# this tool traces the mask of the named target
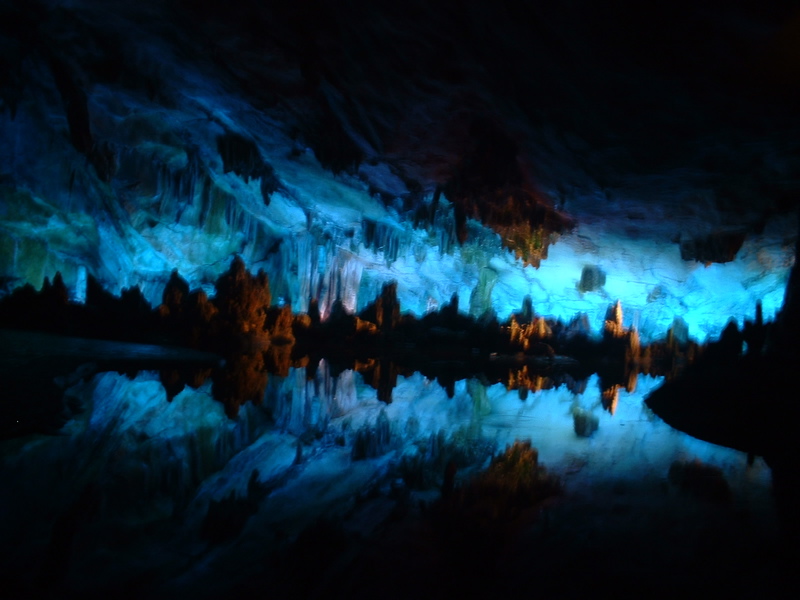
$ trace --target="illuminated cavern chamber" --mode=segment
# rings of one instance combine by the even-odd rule
[[[537,315],[568,320],[580,312],[588,315],[592,327],[599,332],[607,306],[619,298],[626,310],[626,324],[636,326],[643,340],[660,338],[679,316],[689,325],[690,336],[700,341],[717,337],[729,319],[752,318],[756,302],[761,301],[766,319],[772,318],[783,301],[785,283],[793,261],[793,219],[775,220],[760,235],[749,235],[731,262],[706,264],[680,258],[680,245],[626,237],[615,232],[615,225],[599,222],[584,224],[558,238],[538,268],[525,264],[502,246],[498,235],[473,220],[468,224],[471,236],[461,245],[453,238],[451,209],[443,198],[431,226],[417,228],[361,189],[361,183],[322,178],[317,189],[297,188],[297,194],[308,195],[308,206],[275,192],[266,208],[254,183],[224,194],[218,188],[233,184],[229,175],[220,175],[216,186],[207,180],[197,183],[194,194],[178,203],[171,188],[158,189],[146,209],[139,208],[117,225],[88,211],[64,210],[31,192],[21,191],[9,198],[3,229],[8,287],[30,282],[39,287],[43,278],[60,270],[74,295],[87,268],[113,293],[137,284],[154,306],[171,270],[177,268],[192,286],[213,292],[210,283],[227,265],[231,252],[238,251],[252,268],[263,268],[268,273],[275,302],[289,302],[295,312],[306,312],[309,300],[316,299],[324,320],[336,300],[355,313],[372,301],[385,283],[396,280],[398,297],[404,310],[421,316],[448,302],[454,293],[459,295],[461,310],[477,318],[489,309],[504,320],[530,295]],[[603,284],[582,289],[582,279],[587,268],[604,273]],[[297,175],[309,178],[315,167],[313,161]],[[330,198],[331,185],[338,195]]]
[[[0,533],[0,571],[11,592],[29,598],[51,579],[50,597],[65,595],[218,596],[234,584],[289,597],[305,581],[321,595],[336,594],[325,569],[345,556],[382,560],[370,541],[410,514],[441,532],[446,518],[418,508],[463,485],[515,440],[532,440],[519,454],[564,479],[565,509],[546,507],[523,551],[498,561],[495,545],[444,536],[438,549],[476,574],[454,579],[445,568],[440,597],[485,578],[527,589],[551,579],[553,595],[585,594],[587,586],[648,586],[698,575],[710,588],[757,563],[750,586],[757,589],[774,555],[759,551],[779,537],[767,467],[749,443],[720,446],[690,436],[693,414],[749,435],[754,428],[777,445],[794,435],[788,381],[794,370],[790,333],[765,357],[755,306],[768,322],[780,308],[796,254],[797,113],[757,100],[772,89],[747,69],[764,71],[760,56],[744,68],[737,62],[750,40],[775,29],[769,18],[723,19],[686,3],[668,3],[681,27],[668,52],[627,52],[628,35],[646,42],[672,30],[626,3],[469,3],[452,15],[439,3],[405,1],[390,19],[373,3],[349,3],[308,15],[304,3],[252,2],[248,11],[206,2],[0,3],[0,279],[2,293],[63,274],[43,295],[90,305],[124,291],[121,310],[93,324],[98,338],[121,328],[204,350],[173,364],[164,348],[150,347],[156,362],[114,361],[143,347],[63,342],[28,332],[4,332],[4,394],[21,400],[4,414]],[[238,255],[253,276],[262,268],[270,280],[269,314],[267,341],[215,296],[215,283]],[[645,402],[708,341],[723,336],[716,359],[728,368],[677,388],[690,420],[661,420]],[[315,323],[317,315],[332,328],[322,337],[331,353],[292,357],[293,324]],[[402,558],[427,556],[414,545],[381,561],[416,589],[420,571]],[[695,503],[681,494],[693,467],[725,488]],[[379,356],[350,355],[330,342],[340,331],[364,333],[362,344]],[[547,332],[588,332],[583,371],[574,373],[576,348]],[[401,322],[420,336],[403,357],[390,354]],[[302,546],[321,516],[334,522],[334,536]],[[349,584],[372,596],[392,584],[365,582],[357,565]],[[238,346],[216,327],[215,310],[248,342]],[[208,328],[181,330],[183,310],[204,318]],[[39,372],[16,367],[39,351],[48,359]],[[720,47],[745,37],[734,53],[703,51]],[[229,343],[243,353],[219,358]]]
[[[459,296],[461,310],[479,318],[488,309],[504,320],[530,295],[538,315],[568,320],[583,311],[599,332],[607,306],[619,298],[644,341],[662,336],[676,317],[682,318],[697,341],[718,336],[728,320],[751,318],[757,300],[769,320],[778,310],[793,258],[794,218],[768,208],[774,201],[745,189],[752,203],[720,214],[714,188],[697,182],[695,173],[677,170],[645,186],[634,177],[618,190],[604,188],[574,164],[574,137],[539,140],[546,132],[528,132],[551,153],[534,152],[556,174],[535,183],[527,173],[530,148],[518,147],[501,126],[466,118],[463,154],[448,158],[446,175],[423,177],[426,151],[410,167],[400,157],[362,156],[361,161],[338,165],[318,142],[303,140],[286,124],[242,107],[240,97],[224,91],[198,67],[170,64],[173,86],[163,91],[174,100],[165,103],[110,84],[94,83],[88,93],[77,89],[81,68],[64,64],[56,79],[36,81],[48,93],[23,95],[13,110],[0,110],[0,157],[4,166],[0,187],[0,272],[6,290],[28,282],[38,287],[58,270],[74,295],[87,271],[113,294],[137,284],[153,306],[159,302],[161,290],[175,267],[195,287],[207,289],[237,253],[253,271],[263,267],[269,276],[275,302],[289,302],[295,312],[306,312],[310,299],[317,299],[323,319],[338,298],[351,312],[363,309],[388,281],[395,281],[402,308],[420,317]],[[766,153],[767,176],[791,177],[791,161]],[[587,267],[605,272],[605,284],[581,289],[582,274]],[[707,240],[739,238],[733,249],[708,249]],[[139,57],[145,70],[152,58]]]

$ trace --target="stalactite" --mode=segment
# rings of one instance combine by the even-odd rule
[[[441,255],[451,254],[453,249],[458,241],[457,237],[456,224],[452,205],[448,204],[440,203],[437,206],[434,218],[434,228],[437,238],[437,243]]]
[[[269,205],[271,194],[280,189],[280,182],[275,173],[274,168],[263,159],[254,141],[234,132],[228,132],[217,137],[217,148],[223,162],[223,171],[227,173],[232,171],[247,182],[252,178],[259,180],[259,187],[264,203]]]
[[[319,278],[319,291],[316,297],[323,320],[327,317],[335,301],[341,301],[345,309],[353,314],[357,309],[358,296],[363,268],[363,264],[360,258],[342,248],[328,250],[332,254]]]
[[[312,249],[314,247],[314,241],[311,235],[306,233],[298,236],[293,240],[292,246],[295,250],[294,260],[291,266],[295,274],[296,280],[296,287],[298,294],[299,310],[307,310],[309,301],[312,297],[311,274],[315,271],[312,256]]]
[[[200,204],[198,216],[198,224],[200,228],[204,228],[211,206],[211,200],[210,196],[211,188],[211,180],[209,175],[205,173],[202,179],[200,197]]]
[[[409,243],[407,232],[399,228],[393,224],[389,224],[365,218],[362,222],[362,237],[365,248],[373,250],[377,252],[382,252],[386,261],[389,266],[397,260],[400,253],[401,249],[408,247]]]
[[[469,310],[470,314],[475,317],[479,317],[491,308],[491,295],[494,285],[498,279],[498,275],[496,271],[490,268],[485,267],[480,270],[478,282],[471,294]]]
[[[360,285],[363,269],[363,263],[357,258],[348,253],[345,259],[345,263],[339,272],[340,279],[341,283],[339,296],[346,310],[355,313],[358,308],[357,304]]]

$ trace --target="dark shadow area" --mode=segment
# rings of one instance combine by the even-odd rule
[[[718,342],[708,345],[701,358],[648,397],[646,403],[667,423],[700,439],[746,452],[751,457],[762,456],[772,469],[776,503],[784,524],[787,541],[792,548],[800,539],[800,471],[797,467],[800,460],[800,450],[795,442],[795,425],[800,417],[800,405],[797,401],[795,373],[800,362],[797,346],[797,333],[800,329],[800,272],[797,265],[798,250],[786,291],[784,305],[774,323],[764,323],[760,304],[754,321],[746,321],[741,331],[734,322],[729,323]]]

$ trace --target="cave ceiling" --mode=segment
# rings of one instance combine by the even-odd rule
[[[0,1],[0,159],[2,274],[6,282],[34,282],[60,269],[74,285],[85,268],[114,289],[137,284],[153,299],[173,268],[178,267],[195,286],[209,283],[237,252],[270,274],[276,294],[303,311],[310,296],[340,296],[352,310],[388,279],[399,280],[403,305],[420,313],[457,293],[472,294],[471,311],[502,310],[534,289],[551,252],[568,239],[577,262],[604,264],[604,254],[660,246],[692,265],[726,264],[743,253],[757,257],[763,273],[785,269],[773,284],[752,294],[775,293],[792,261],[800,170],[800,119],[794,105],[800,100],[800,12],[789,2],[675,2],[641,5],[625,2],[368,2],[114,2],[89,0],[22,2]],[[652,279],[638,290],[643,310],[661,295],[691,295],[695,289],[677,290]],[[582,309],[583,294],[578,289],[571,308]],[[439,253],[436,271],[429,273],[433,249]],[[661,326],[673,318],[659,313],[653,320]],[[607,302],[618,294],[610,282]]]

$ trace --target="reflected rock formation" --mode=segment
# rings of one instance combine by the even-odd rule
[[[594,336],[580,315],[568,323],[536,315],[530,297],[524,299],[522,308],[502,324],[496,319],[477,319],[459,312],[459,296],[421,319],[401,311],[396,282],[386,284],[377,298],[357,315],[350,313],[337,301],[329,317],[322,321],[317,313],[294,315],[289,306],[272,307],[269,280],[262,270],[254,277],[238,255],[215,283],[216,293],[210,298],[201,290],[192,290],[175,269],[164,289],[161,304],[153,311],[134,289],[116,297],[104,291],[90,277],[85,305],[68,301],[59,273],[38,292],[27,285],[0,300],[0,321],[7,327],[39,330],[52,334],[135,342],[160,342],[186,348],[186,365],[168,369],[156,364],[169,400],[188,386],[198,389],[210,376],[213,396],[225,405],[228,415],[234,417],[243,402],[261,402],[269,373],[285,378],[290,367],[314,366],[324,357],[337,372],[351,368],[378,392],[378,398],[389,404],[398,377],[418,372],[439,383],[452,398],[456,382],[476,377],[485,382],[501,382],[525,400],[529,393],[564,385],[577,393],[592,373],[600,375],[604,407],[613,415],[617,388],[634,391],[638,372],[672,378],[703,350],[691,339],[680,343],[671,328],[663,341],[642,345],[636,330],[624,326],[621,302],[609,307],[601,337]],[[129,359],[125,371],[131,374],[149,366],[145,359],[139,364]],[[726,344],[738,334],[727,328],[719,344]],[[758,327],[748,329],[748,339],[757,345]],[[197,364],[192,352],[206,352],[205,364]],[[64,360],[63,375],[70,373],[70,360]],[[51,411],[60,411],[58,400],[52,400]]]

